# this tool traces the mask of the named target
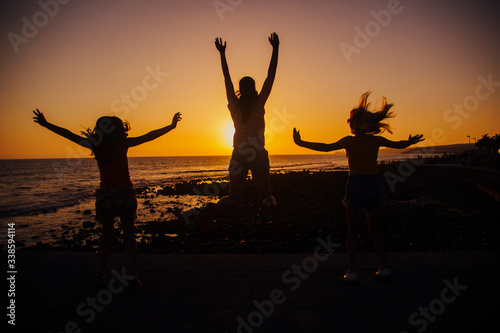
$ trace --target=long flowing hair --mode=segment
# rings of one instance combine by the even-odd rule
[[[235,93],[238,98],[238,107],[242,110],[243,114],[242,120],[245,124],[250,117],[253,108],[258,98],[258,94],[255,87],[255,82],[253,78],[246,76],[239,81],[239,90]]]
[[[361,97],[358,106],[352,109],[350,113],[349,123],[353,134],[378,134],[386,130],[387,131],[392,134],[392,132],[389,124],[382,122],[385,119],[394,117],[393,113],[389,111],[394,104],[392,103],[388,103],[385,97],[382,98],[382,104],[379,110],[373,112],[369,110],[371,103],[367,101],[367,100],[372,91],[366,91]]]
[[[106,116],[98,118],[94,129],[92,130],[88,129],[84,132],[81,133],[86,136],[91,145],[92,155],[94,155],[97,160],[110,161],[115,161],[126,156],[126,151],[125,140],[128,134],[127,133],[130,129],[130,125],[127,121],[123,121],[119,118],[114,116]]]

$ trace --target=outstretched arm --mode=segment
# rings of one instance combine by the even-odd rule
[[[136,146],[153,140],[163,135],[176,128],[178,122],[182,119],[179,112],[174,115],[174,116],[170,125],[164,127],[150,132],[141,136],[128,138],[126,140],[127,146],[130,147]]]
[[[295,127],[293,130],[293,137],[294,141],[298,146],[306,148],[317,151],[326,152],[328,152],[345,148],[344,142],[342,138],[338,141],[334,143],[328,144],[323,143],[307,142],[302,140],[301,138],[300,131],[297,131]]]
[[[63,137],[84,147],[91,149],[90,142],[85,137],[75,134],[68,130],[50,123],[46,120],[42,112],[41,113],[37,108],[36,111],[32,111],[35,115],[33,118],[36,123]]]
[[[410,134],[408,140],[394,141],[389,140],[383,137],[379,137],[379,142],[380,146],[399,149],[407,148],[408,147],[424,140],[423,135],[420,134],[418,135],[412,137]]]
[[[227,98],[228,102],[229,102],[236,97],[233,84],[230,76],[226,57],[225,52],[226,46],[226,42],[222,43],[222,39],[220,38],[216,38],[215,41],[215,45],[220,54],[221,60],[221,64],[224,78]]]
[[[269,37],[269,41],[273,48],[271,60],[268,71],[268,74],[266,79],[264,82],[263,86],[259,95],[260,102],[264,105],[267,100],[269,96],[275,79],[278,60],[279,43],[279,39],[278,34],[274,33]]]

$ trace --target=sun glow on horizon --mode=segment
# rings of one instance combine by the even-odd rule
[[[225,155],[231,153],[234,129],[228,109],[219,55],[214,46],[215,36],[227,42],[226,54],[233,85],[246,74],[254,77],[258,91],[265,80],[272,49],[267,39],[273,31],[280,37],[278,69],[270,97],[266,104],[266,148],[270,154],[304,154],[315,153],[294,145],[292,138],[292,128],[300,129],[304,140],[331,143],[349,134],[345,120],[363,92],[373,90],[370,100],[376,104],[383,95],[395,104],[396,117],[389,122],[395,133],[390,140],[404,140],[411,134],[423,134],[427,143],[442,145],[467,142],[467,136],[478,137],[499,132],[500,79],[498,31],[498,2],[483,0],[477,2],[421,1],[403,1],[386,25],[377,21],[371,13],[386,13],[388,0],[318,1],[312,6],[306,1],[246,1],[224,12],[222,20],[211,1],[128,1],[110,0],[105,2],[67,2],[53,17],[44,13],[39,1],[1,3],[5,19],[2,26],[3,35],[14,34],[20,35],[16,49],[6,37],[0,49],[2,76],[0,80],[0,158],[58,158],[66,156],[79,148],[33,123],[31,110],[39,108],[50,122],[76,133],[94,125],[98,117],[112,113],[129,121],[132,127],[131,136],[141,135],[169,124],[175,112],[181,112],[183,119],[175,130],[158,139],[130,150],[130,156],[184,156]],[[45,16],[50,17],[44,26],[36,26],[32,19]],[[29,34],[31,24],[37,31],[36,36]]]
[[[233,139],[235,131],[234,125],[233,125],[232,121],[226,121],[223,126],[223,128],[221,132],[223,139],[224,146],[228,148],[228,149],[232,149],[233,145]]]

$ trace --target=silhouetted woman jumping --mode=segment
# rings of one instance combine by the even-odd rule
[[[265,129],[264,115],[265,111],[264,107],[272,88],[276,73],[278,59],[279,39],[277,34],[273,33],[268,39],[273,48],[272,55],[267,77],[264,82],[260,93],[257,92],[253,78],[246,76],[239,81],[239,90],[235,92],[229,71],[225,53],[227,43],[216,37],[215,45],[220,54],[229,110],[236,130],[233,139],[233,150],[229,166],[230,181],[229,186],[229,195],[223,198],[216,204],[209,204],[202,215],[201,226],[203,230],[208,231],[213,221],[213,216],[219,212],[237,204],[242,200],[244,185],[249,169],[252,173],[252,178],[262,204],[271,211],[274,231],[278,234],[284,233],[284,225],[279,214],[275,198],[272,196],[269,171],[270,167],[268,153],[265,147],[264,133]]]
[[[390,277],[391,272],[387,264],[387,255],[385,241],[380,231],[380,208],[386,203],[381,182],[377,174],[377,159],[379,147],[404,148],[424,140],[422,135],[411,136],[406,140],[396,142],[377,135],[385,130],[391,133],[390,126],[382,121],[394,115],[389,111],[393,104],[388,104],[384,96],[381,108],[378,112],[367,111],[370,104],[366,101],[371,92],[367,92],[362,95],[358,106],[351,110],[350,117],[347,121],[354,136],[347,136],[334,143],[329,144],[308,142],[302,140],[299,132],[294,127],[293,134],[294,142],[298,145],[312,150],[326,152],[342,149],[346,149],[346,155],[348,159],[349,175],[344,202],[346,206],[348,229],[347,251],[348,255],[348,271],[344,278],[347,282],[357,282],[357,274],[358,232],[362,211],[366,212],[369,231],[376,251],[382,264],[375,276],[383,278]]]
[[[71,141],[91,150],[97,162],[100,174],[100,188],[96,190],[96,219],[102,223],[103,234],[97,257],[97,274],[95,280],[96,290],[106,287],[105,269],[112,245],[114,234],[114,227],[115,217],[119,217],[123,228],[125,248],[130,273],[135,278],[130,282],[134,285],[141,285],[137,275],[137,250],[134,227],[137,205],[136,193],[133,187],[129,174],[127,154],[129,148],[151,141],[173,130],[181,119],[181,113],[175,113],[171,124],[138,137],[127,137],[130,125],[117,117],[109,116],[102,117],[97,120],[94,130],[87,130],[82,136],[75,134],[68,130],[50,123],[45,118],[42,112],[37,109],[34,113],[34,121],[53,132]]]

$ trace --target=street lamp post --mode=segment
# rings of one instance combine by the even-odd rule
[[[471,139],[470,135],[467,135],[468,139],[468,150],[470,150],[470,137]]]

